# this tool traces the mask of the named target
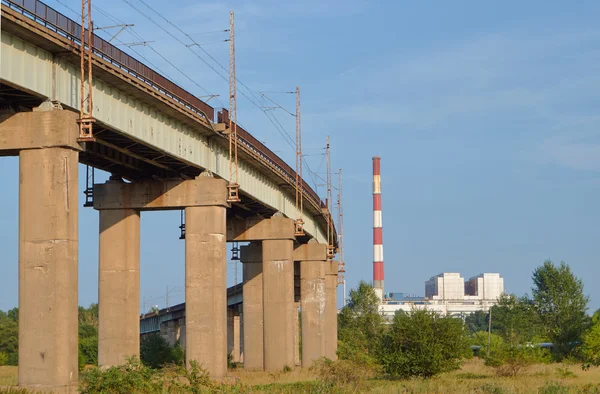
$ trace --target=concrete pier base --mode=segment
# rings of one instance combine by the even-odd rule
[[[19,385],[26,388],[59,393],[76,392],[78,377],[78,181],[78,151],[56,147],[51,148],[24,150],[20,152],[19,219],[19,362],[18,379]]]
[[[240,317],[239,312],[236,307],[235,309],[228,308],[227,334],[228,352],[232,363],[240,363]]]
[[[325,263],[325,297],[326,301],[325,306],[325,352],[324,356],[332,360],[337,360],[337,276],[337,261],[332,261],[330,260]]]
[[[139,357],[140,345],[140,324],[139,320],[140,302],[140,212],[132,209],[122,209],[120,210],[103,210],[99,212],[100,235],[99,240],[99,293],[98,362],[99,366],[109,367],[125,363],[129,357],[135,356]]]
[[[283,370],[285,366],[294,367],[294,331],[293,306],[294,302],[293,283],[293,240],[264,240],[262,244],[263,252],[263,287],[264,323],[264,368],[268,371],[278,371]]]
[[[225,376],[227,369],[227,315],[226,280],[226,208],[222,206],[198,206],[185,208],[186,222],[186,252],[186,361],[189,368],[190,361],[194,360],[207,370],[213,378],[219,378]]]
[[[294,307],[293,311],[294,313],[293,317],[294,329],[294,362],[295,366],[301,366],[301,351],[300,347],[301,343],[300,338],[301,337],[300,330],[300,325],[301,323],[299,319],[299,314],[300,302],[294,302]]]
[[[300,261],[301,278],[302,338],[302,367],[307,368],[311,366],[313,361],[321,357],[325,356],[325,323],[326,319],[325,312],[326,295],[325,282],[325,261]]]
[[[243,266],[243,338],[244,369],[251,370],[263,370],[264,366],[263,337],[263,284],[262,261],[262,247],[260,242],[254,242],[249,245],[241,247],[240,256]]]

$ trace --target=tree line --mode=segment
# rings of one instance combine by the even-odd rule
[[[501,375],[515,375],[531,364],[568,361],[581,362],[584,368],[600,365],[600,310],[589,317],[588,312],[589,297],[584,294],[583,282],[575,276],[566,263],[555,264],[551,261],[547,261],[533,271],[532,278],[532,295],[519,297],[513,294],[503,294],[491,311],[479,311],[463,319],[450,316],[442,316],[432,311],[416,310],[408,312],[398,311],[390,322],[379,312],[379,301],[371,286],[364,282],[351,291],[348,305],[342,309],[338,316],[338,355],[340,359],[352,361],[383,374],[402,378],[415,376],[428,377],[459,368],[465,359],[473,357],[474,351]]]
[[[78,306],[78,361],[80,371],[87,365],[98,365],[98,303],[93,303],[87,308]],[[140,347],[140,356],[141,362],[150,367],[156,368],[164,364],[181,364],[183,359],[183,351],[178,344],[172,348],[160,334],[156,333],[142,337]],[[7,365],[18,366],[18,308],[14,308],[6,312],[0,311],[0,366]]]

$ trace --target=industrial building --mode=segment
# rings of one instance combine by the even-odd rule
[[[386,317],[391,319],[398,310],[408,312],[415,309],[425,309],[434,311],[442,315],[462,316],[480,310],[488,311],[491,306],[497,304],[499,296],[504,292],[504,279],[497,273],[483,273],[470,278],[465,282],[464,278],[458,273],[442,273],[432,277],[425,282],[425,297],[409,296],[403,293],[385,293],[380,306],[380,310]]]
[[[486,311],[498,302],[498,298],[504,291],[504,281],[498,273],[483,273],[470,278],[467,282],[459,273],[442,273],[432,277],[425,282],[425,297],[409,296],[403,293],[384,293],[383,227],[382,216],[381,161],[381,157],[375,156],[373,162],[373,287],[377,296],[381,301],[379,310],[390,320],[398,310],[408,312],[414,309],[425,309],[434,311],[442,315],[462,316],[480,310]]]

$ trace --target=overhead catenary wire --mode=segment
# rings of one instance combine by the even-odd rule
[[[258,102],[261,98],[273,103],[279,108],[292,115],[292,113],[284,108],[265,94],[294,93],[294,92],[267,91],[258,93],[260,97],[242,81],[236,77],[237,82],[249,93],[240,92],[244,97],[263,112],[269,121],[284,140],[289,147],[295,149],[295,142],[288,131],[281,123],[277,117],[270,111],[262,109],[260,103]],[[122,0],[142,16],[154,24],[180,44],[185,46],[198,58],[218,75],[226,81],[225,76],[203,58],[183,41],[166,29],[129,0]],[[186,33],[180,28],[165,17],[153,8],[144,0],[139,1],[172,26],[178,31],[183,34],[224,71],[227,71],[224,66],[220,63],[207,51],[201,46],[205,44],[197,43],[192,36],[196,35],[225,32],[229,30],[228,29],[197,33]],[[157,50],[147,43],[147,47],[167,64],[192,83],[208,95],[214,97],[207,89],[199,84],[171,61]],[[155,69],[168,78],[173,80],[175,79],[139,52],[132,48],[128,47],[130,51],[142,59]],[[314,184],[317,189],[317,179],[324,180],[312,170],[305,157],[314,155],[302,155],[302,160],[312,178]],[[102,15],[118,24],[122,24],[123,22],[102,9],[94,5],[93,8],[97,10]],[[128,28],[127,31],[142,42],[147,42],[134,29]],[[79,14],[61,0],[56,0],[56,2],[62,5],[76,15]],[[216,100],[221,107],[225,107],[217,96]],[[126,43],[118,39],[115,40],[122,44]]]
[[[208,95],[213,96],[207,89],[200,85],[193,79],[158,51],[148,44],[147,47],[164,61]],[[130,50],[146,62],[152,67],[169,79],[174,80],[175,79],[139,52],[129,46],[128,46]],[[123,24],[123,22],[94,4],[92,7],[97,11],[115,23],[119,24]],[[62,5],[76,15],[80,14],[61,0],[54,0],[58,3]],[[142,42],[147,42],[139,34],[132,29],[126,30]],[[116,41],[123,45],[127,45],[127,44],[116,37]]]
[[[244,88],[248,91],[252,98],[242,90],[239,91],[245,98],[262,111],[269,120],[286,141],[291,148],[295,148],[294,140],[280,123],[275,116],[264,110],[258,102],[259,98],[254,91],[247,86],[243,81],[236,77],[236,81]],[[139,13],[173,38],[179,43],[185,46],[198,58],[224,80],[228,82],[228,78],[209,63],[201,56],[190,47],[150,17],[133,5],[130,0],[122,0]],[[186,37],[207,56],[225,72],[228,73],[228,70],[215,58],[191,37],[191,35],[182,30],[182,29],[152,7],[144,0],[138,0],[150,10]]]

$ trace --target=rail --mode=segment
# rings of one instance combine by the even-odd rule
[[[92,38],[92,47],[93,53],[129,74],[193,112],[214,123],[214,108],[136,59],[93,33]],[[41,24],[68,39],[77,45],[81,45],[81,25],[38,0],[2,0],[2,3],[36,22]],[[295,172],[291,167],[253,136],[238,125],[238,139],[250,152],[276,169],[278,173],[295,186]],[[305,196],[319,207],[326,207],[313,189],[302,179]]]

